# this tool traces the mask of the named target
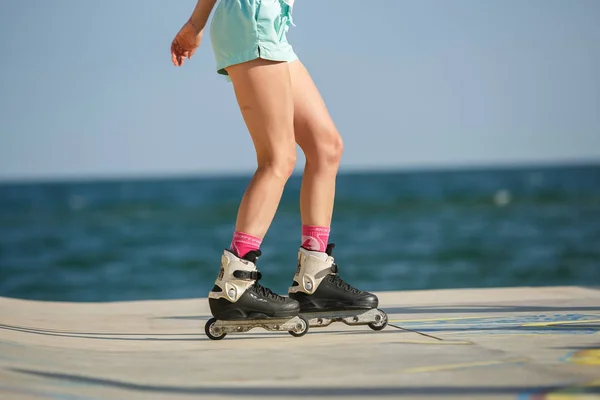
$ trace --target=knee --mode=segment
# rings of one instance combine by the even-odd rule
[[[339,133],[335,130],[335,136],[332,140],[330,152],[328,159],[329,162],[337,167],[340,163],[342,156],[343,150],[344,144],[343,146],[343,141]]]
[[[283,151],[277,154],[273,154],[260,160],[258,164],[258,170],[281,179],[286,180],[292,175],[296,162],[296,158],[295,147],[293,150]]]
[[[336,129],[324,129],[316,135],[317,141],[314,147],[314,154],[306,154],[307,161],[308,161],[314,164],[319,168],[337,168],[340,163],[344,147],[342,138]]]

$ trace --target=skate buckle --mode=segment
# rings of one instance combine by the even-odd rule
[[[259,280],[262,278],[262,274],[257,270],[251,271],[237,270],[233,272],[233,276],[238,279],[247,280]]]

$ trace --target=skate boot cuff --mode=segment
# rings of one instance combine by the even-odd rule
[[[245,291],[254,284],[257,280],[261,278],[261,273],[256,269],[256,265],[252,262],[245,259],[241,259],[226,249],[221,258],[221,268],[217,277],[213,288],[208,297],[214,299],[224,298],[231,302],[236,302]]]
[[[301,247],[298,253],[298,266],[293,279],[293,285],[288,289],[288,293],[295,293],[302,292],[308,294],[313,294],[317,289],[323,279],[327,276],[337,272],[337,268],[334,263],[334,259],[329,254],[321,252],[311,251]]]

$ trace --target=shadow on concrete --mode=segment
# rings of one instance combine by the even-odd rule
[[[551,347],[552,349],[563,350],[574,351],[572,352],[579,351],[592,350],[596,350],[600,349],[600,343],[594,345],[594,344],[578,346],[559,346]]]
[[[585,332],[592,334],[600,330],[600,325],[596,324],[570,324],[562,326],[558,325],[530,326],[523,326],[518,324],[507,326],[494,326],[492,322],[491,326],[486,326],[484,325],[460,327],[455,325],[451,327],[427,327],[423,326],[419,327],[415,327],[411,325],[405,325],[411,329],[426,333],[447,332],[463,332],[467,333],[470,331],[488,332],[493,331],[503,332],[512,331],[518,331],[518,333],[533,333],[542,331],[547,333],[552,332],[558,333],[581,332]],[[389,324],[395,326],[402,330],[402,323]],[[363,333],[358,331],[354,333]]]
[[[186,387],[167,385],[152,385],[131,383],[115,380],[62,373],[55,373],[25,369],[11,368],[10,371],[48,379],[59,380],[77,384],[91,385],[128,390],[175,395],[179,394],[196,395],[262,396],[267,397],[333,396],[344,396],[348,397],[367,396],[438,396],[442,395],[453,396],[472,396],[513,395],[542,393],[560,389],[558,386],[539,387],[517,386],[439,386],[435,387],[411,386],[384,386],[368,388],[364,387],[338,387],[332,386],[325,388],[293,387],[257,387],[253,386],[243,387],[207,386]],[[600,394],[600,387],[586,387],[585,393]],[[332,377],[333,382],[336,377]]]
[[[600,311],[600,306],[573,306],[569,307],[549,306],[508,306],[470,305],[466,306],[450,305],[448,306],[398,307],[381,307],[387,314],[417,314],[434,313],[438,314],[443,313],[463,314],[482,313],[507,313],[530,312],[539,312],[543,313],[556,312],[565,312],[569,313],[585,311],[589,312]]]
[[[577,312],[600,312],[600,306],[573,306],[569,307],[551,306],[516,306],[508,305],[504,306],[490,305],[468,305],[464,306],[456,305],[449,305],[445,306],[400,307],[379,307],[388,314],[425,314],[430,313],[441,314],[445,313],[460,314],[491,313],[508,313],[531,312],[549,313],[560,312],[572,313]],[[181,316],[158,317],[154,319],[195,320],[207,320],[213,316],[207,315],[186,315]]]
[[[559,325],[555,324],[542,325],[544,321],[539,321],[541,325],[533,326],[522,325],[518,318],[528,316],[518,314],[525,312],[556,313],[563,312],[570,316],[582,311],[600,311],[600,307],[594,306],[585,307],[525,306],[470,305],[464,306],[451,305],[447,306],[400,307],[381,308],[390,315],[395,314],[416,314],[433,313],[437,314],[450,313],[455,314],[498,313],[494,315],[481,316],[481,318],[489,318],[489,321],[473,319],[474,315],[468,315],[462,320],[450,321],[440,317],[438,322],[433,319],[423,324],[416,321],[396,322],[389,326],[401,329],[406,328],[425,333],[462,332],[516,332],[520,333],[551,332],[566,334],[570,332],[577,333],[594,333],[600,330],[600,325],[596,323],[588,323],[584,320],[570,320],[568,324]],[[33,334],[103,340],[146,341],[188,341],[209,340],[204,334],[204,324],[198,324],[197,333],[122,333],[100,332],[78,332],[25,327],[0,324],[0,329],[16,331]],[[202,321],[209,319],[210,315],[187,315],[185,316],[159,317],[154,319],[164,319]],[[341,330],[327,331],[328,334],[361,334],[372,333],[371,329],[347,331]],[[265,335],[246,336],[228,335],[228,340],[235,339],[258,339]],[[272,332],[264,331],[260,333],[279,336],[288,336],[287,332]],[[397,329],[387,329],[379,333],[399,333]],[[319,333],[319,328],[311,328],[310,334]],[[250,333],[259,333],[262,328],[258,328]],[[505,317],[508,321],[497,321]],[[342,327],[343,323],[337,323]]]
[[[199,315],[191,316],[187,315],[189,316],[177,316],[163,317],[159,317],[153,318],[159,320],[164,319],[168,320],[172,319],[177,320],[203,320],[205,321],[213,317],[211,316],[213,315]]]
[[[105,332],[101,333],[87,332],[77,332],[50,330],[13,326],[0,324],[0,329],[8,330],[32,334],[61,337],[78,338],[101,340],[141,341],[201,341],[210,340],[204,333],[204,326],[199,326],[197,333],[171,333],[167,334],[145,333],[113,333]],[[225,340],[241,340],[258,339],[263,336],[246,336],[242,337],[235,335],[228,335]],[[271,332],[263,331],[272,336],[292,337],[286,332]],[[183,337],[160,337],[162,336],[185,336]],[[140,336],[138,337],[124,337],[126,336]]]

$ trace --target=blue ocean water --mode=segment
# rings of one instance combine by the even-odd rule
[[[372,291],[472,287],[564,285],[600,285],[600,166],[575,166],[571,167],[406,172],[341,173],[339,177],[331,240],[336,243],[335,255],[342,277],[359,288]],[[61,301],[107,301],[204,297],[213,285],[223,248],[230,244],[238,203],[250,177],[158,179],[51,183],[0,184],[0,296]],[[276,217],[264,241],[259,267],[263,274],[263,284],[284,294],[295,270],[300,231],[298,199],[301,177],[290,179]]]

